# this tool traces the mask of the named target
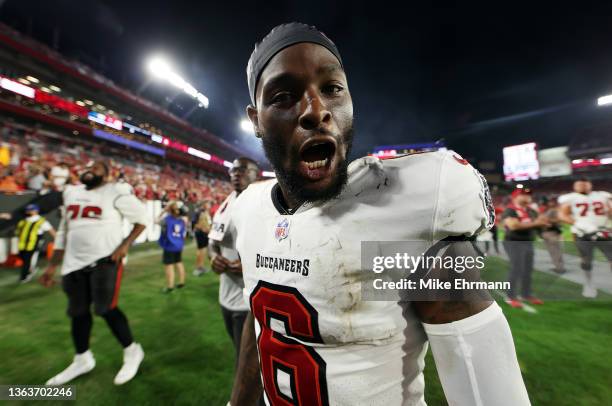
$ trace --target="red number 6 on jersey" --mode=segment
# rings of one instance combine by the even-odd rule
[[[258,340],[258,344],[264,388],[268,399],[273,406],[295,405],[307,406],[328,405],[328,396],[325,375],[326,362],[312,348],[293,339],[298,339],[303,342],[322,343],[318,325],[318,313],[295,288],[259,281],[250,297],[251,308],[261,330]],[[270,327],[272,320],[284,325],[286,335],[273,331]],[[282,391],[279,385],[279,376],[281,372],[289,381],[289,388]]]

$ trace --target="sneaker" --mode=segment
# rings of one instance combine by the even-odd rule
[[[208,270],[204,268],[197,268],[193,270],[193,275],[198,277],[203,275],[208,272]]]
[[[121,385],[131,380],[135,376],[142,361],[144,357],[144,352],[140,344],[136,343],[132,343],[132,344],[124,349],[124,358],[123,365],[114,379],[114,385]]]
[[[160,291],[165,294],[171,293],[174,289],[175,288],[173,288],[165,287]]]
[[[185,286],[184,282],[183,284],[177,284],[177,289],[180,289],[184,287]]]
[[[567,271],[564,269],[551,268],[553,269],[551,270],[557,274],[561,275],[566,273]]]
[[[73,362],[64,370],[47,381],[44,385],[51,386],[57,386],[64,385],[79,376],[87,373],[94,369],[96,364],[92,352],[89,350],[84,353],[75,355]]]
[[[526,300],[533,305],[543,305],[544,303],[542,300],[534,296],[528,296],[524,299]]]
[[[513,308],[517,308],[519,309],[523,307],[523,306],[522,302],[517,299],[506,299],[505,302]]]
[[[597,296],[597,289],[596,289],[591,285],[593,284],[586,284],[583,286],[582,295],[583,297],[590,298],[596,298]]]

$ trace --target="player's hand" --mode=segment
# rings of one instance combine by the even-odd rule
[[[227,271],[230,264],[230,261],[226,258],[221,255],[216,255],[218,256],[215,256],[211,264],[211,268],[215,273],[220,274]]]
[[[239,258],[238,260],[230,262],[229,262],[227,270],[229,272],[238,274],[242,274],[242,268],[241,261]]]
[[[56,283],[54,279],[54,276],[56,267],[54,266],[50,266],[45,269],[45,270],[39,279],[39,283],[43,286],[47,288],[51,287],[52,286]]]
[[[544,216],[540,216],[534,221],[534,225],[538,226],[539,227],[549,227],[551,224],[548,218]]]
[[[111,256],[111,260],[117,263],[121,261],[127,254],[129,249],[129,245],[128,244],[122,243],[112,254]]]

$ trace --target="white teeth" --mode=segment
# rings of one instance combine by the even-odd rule
[[[322,167],[323,167],[327,164],[328,160],[326,157],[325,159],[317,161],[311,162],[306,162],[308,169],[316,169]]]

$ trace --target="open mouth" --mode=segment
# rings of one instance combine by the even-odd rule
[[[312,181],[316,181],[327,177],[330,173],[331,165],[336,152],[336,144],[333,138],[325,138],[316,140],[310,140],[305,143],[300,150],[300,167],[302,175]]]

